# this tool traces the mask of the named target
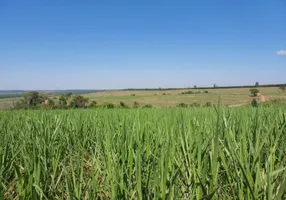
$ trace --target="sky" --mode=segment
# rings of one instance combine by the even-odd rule
[[[242,0],[238,1],[222,0],[89,0],[82,1],[76,0],[0,0],[0,90],[12,90],[16,89],[31,90],[82,89],[163,88],[203,86],[246,85],[253,84],[257,81],[261,84],[286,83],[286,0]]]

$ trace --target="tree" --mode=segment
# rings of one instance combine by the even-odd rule
[[[30,106],[36,106],[41,104],[44,100],[44,98],[38,93],[40,92],[34,91],[30,91],[32,92],[28,92],[24,93],[24,100],[25,104],[26,104]]]
[[[282,85],[281,87],[280,85],[280,90],[283,92],[285,92],[286,89],[286,85]]]
[[[70,103],[70,107],[75,108],[85,108],[87,105],[89,100],[86,98],[80,95],[75,95]]]
[[[67,99],[63,94],[59,99],[59,104],[61,107],[65,107],[67,104]]]
[[[252,96],[257,96],[259,92],[260,91],[256,88],[253,88],[249,90]]]
[[[217,85],[215,83],[213,87],[216,88],[217,88]]]
[[[121,101],[120,103],[120,107],[123,108],[127,108],[128,107],[125,103]]]
[[[197,85],[194,85],[194,89],[197,89]]]
[[[255,85],[255,87],[259,87],[259,82],[256,82]]]
[[[47,99],[42,103],[41,107],[49,109],[53,109],[55,106],[55,102],[51,99]]]
[[[140,104],[139,103],[135,101],[133,105],[133,108],[139,108],[140,106]]]
[[[72,95],[72,94],[73,93],[69,92],[65,94],[65,96],[68,100]]]
[[[258,107],[259,104],[258,103],[256,99],[254,98],[251,103],[252,106],[254,107]]]
[[[97,106],[97,102],[96,101],[92,101],[89,106],[89,108],[96,108]]]

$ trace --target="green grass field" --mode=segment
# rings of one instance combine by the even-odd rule
[[[286,127],[285,105],[266,108],[190,108],[186,109],[172,108],[144,109],[105,109],[10,111],[0,111],[0,199],[124,199],[238,199],[285,199],[286,179]]]

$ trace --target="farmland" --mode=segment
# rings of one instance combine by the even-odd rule
[[[190,89],[168,90],[130,90],[126,91],[122,90],[106,91],[93,93],[83,94],[83,96],[89,99],[89,102],[95,101],[99,104],[104,104],[102,103],[109,102],[118,105],[122,100],[127,106],[132,106],[134,102],[138,102],[140,105],[151,104],[155,107],[161,108],[164,107],[176,107],[179,103],[192,104],[198,104],[203,105],[209,102],[213,105],[217,104],[220,98],[221,103],[227,106],[238,105],[249,105],[253,97],[251,97],[249,92],[249,88],[233,88],[223,89],[217,88],[219,89]],[[259,89],[261,94],[266,97],[270,99],[281,99],[286,100],[286,92],[282,92],[278,87],[261,87]],[[13,104],[22,98],[18,97],[16,98],[6,98],[0,99],[0,109],[10,108]],[[53,99],[58,99],[60,95],[54,94],[49,96]],[[193,94],[181,94],[185,92],[193,92]],[[204,93],[207,91],[209,93]]]
[[[0,188],[1,198],[8,199],[278,199],[285,199],[286,179],[286,121],[285,106],[251,108],[247,107],[235,108],[218,107],[204,108],[200,107],[196,108],[116,109],[87,109],[53,110],[0,111]],[[88,95],[92,98],[103,98],[101,93],[94,95]],[[240,97],[240,93],[231,95]],[[141,96],[137,92],[135,97]]]

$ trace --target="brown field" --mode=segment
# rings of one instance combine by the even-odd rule
[[[251,97],[249,92],[249,88],[232,88],[228,89],[197,89],[163,90],[157,90],[149,91],[145,90],[123,91],[107,91],[95,93],[86,94],[82,96],[88,97],[90,102],[95,101],[100,104],[107,102],[119,104],[121,101],[130,106],[136,101],[141,105],[147,104],[151,104],[155,107],[173,107],[180,103],[193,104],[191,103],[205,104],[207,101],[213,104],[217,104],[221,99],[221,103],[227,106],[237,106],[246,105],[250,103],[253,97]],[[282,98],[286,100],[286,92],[282,92],[279,88],[273,87],[269,88],[259,88],[260,92],[264,99],[268,100],[271,99],[280,99]],[[6,99],[0,99],[0,108],[8,108],[13,105],[13,101],[16,102],[21,98],[8,98]],[[202,91],[198,94],[180,94],[187,91]],[[208,93],[204,93],[204,91],[208,91]],[[133,93],[136,96],[132,96]]]

